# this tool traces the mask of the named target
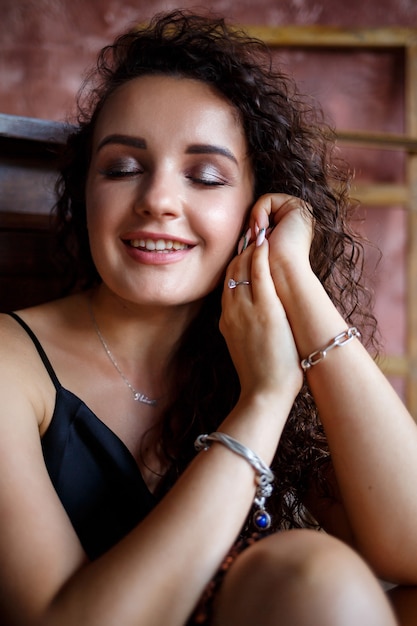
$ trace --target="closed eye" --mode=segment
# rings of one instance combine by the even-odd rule
[[[143,169],[138,165],[137,161],[133,159],[124,160],[108,163],[110,164],[106,167],[99,169],[100,174],[107,178],[113,179],[117,179],[136,176],[143,173]]]
[[[227,184],[226,182],[221,180],[205,179],[192,178],[193,182],[206,186],[223,186]]]
[[[193,182],[197,184],[209,187],[218,186],[223,186],[229,184],[227,179],[220,173],[216,167],[210,165],[198,168],[197,168],[187,174],[187,178]]]
[[[100,174],[108,178],[115,179],[123,178],[127,177],[131,177],[142,173],[141,170],[130,170],[114,169],[111,169],[107,170],[100,170]]]

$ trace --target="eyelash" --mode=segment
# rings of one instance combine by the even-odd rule
[[[142,173],[142,171],[138,169],[138,170],[107,169],[109,170],[101,170],[100,173],[107,178],[114,179],[125,178],[137,175]]]
[[[195,177],[189,176],[188,178],[195,183],[201,185],[208,187],[224,186],[227,184],[226,181],[220,180],[211,180]]]
[[[132,168],[132,169],[114,166],[107,169],[99,170],[100,174],[106,178],[115,180],[137,176],[142,174],[145,172],[140,168]],[[195,176],[191,173],[186,175],[186,178],[193,183],[206,187],[220,187],[228,184],[226,180],[217,175],[213,175],[206,178],[202,176]]]

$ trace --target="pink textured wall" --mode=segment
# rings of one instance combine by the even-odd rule
[[[108,42],[118,33],[137,21],[143,21],[156,12],[178,6],[176,2],[139,0],[0,0],[0,112],[52,119],[62,119],[70,113],[73,98],[85,70],[94,60],[97,50]],[[413,0],[321,0],[215,0],[201,4],[239,23],[278,25],[293,24],[313,24],[372,27],[392,25],[417,26],[417,3]],[[350,83],[355,91],[370,80],[374,82],[378,68],[359,55],[352,63],[349,74],[355,73],[354,81]],[[183,0],[181,7],[194,7],[199,3]],[[317,66],[317,76],[322,74]]]
[[[0,112],[4,113],[58,120],[66,119],[72,115],[74,98],[85,70],[92,65],[98,50],[120,32],[134,23],[147,20],[154,12],[178,7],[176,2],[140,0],[0,0]],[[289,73],[294,74],[302,90],[313,95],[322,104],[337,128],[400,133],[404,131],[403,99],[404,83],[401,53],[391,51],[333,51],[281,50],[278,56]],[[417,2],[413,0],[339,0],[214,0],[204,6],[224,15],[235,23],[268,25],[313,24],[353,27],[405,26],[417,28]],[[402,353],[404,349],[404,249],[406,242],[405,214],[401,207],[368,209],[365,229],[368,236],[382,248],[385,259],[374,273],[375,254],[369,253],[370,282],[375,285],[377,293],[376,308],[388,353]],[[349,157],[357,173],[358,180],[377,180],[383,182],[398,182],[404,179],[404,159],[399,153],[360,149],[344,149],[343,153]],[[184,0],[181,7],[196,7],[197,3]]]

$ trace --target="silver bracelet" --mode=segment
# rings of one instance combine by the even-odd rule
[[[361,335],[356,327],[350,327],[332,339],[330,343],[324,347],[311,353],[309,356],[301,361],[301,366],[304,371],[319,363],[326,357],[328,352],[334,348],[344,346],[356,337],[360,339]]]
[[[241,456],[253,467],[256,473],[256,492],[254,502],[257,508],[252,518],[253,523],[259,531],[267,530],[271,525],[271,517],[265,509],[265,499],[271,495],[273,490],[272,483],[274,479],[274,475],[272,472],[254,452],[227,434],[220,432],[214,432],[209,435],[205,434],[199,435],[194,443],[196,450],[208,450],[210,446],[210,442],[217,442],[222,444],[232,451]]]

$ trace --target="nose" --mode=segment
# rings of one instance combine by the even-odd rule
[[[139,214],[157,218],[172,219],[178,217],[182,211],[182,205],[179,187],[179,182],[173,172],[168,169],[149,173],[144,181],[135,203],[135,211]]]

